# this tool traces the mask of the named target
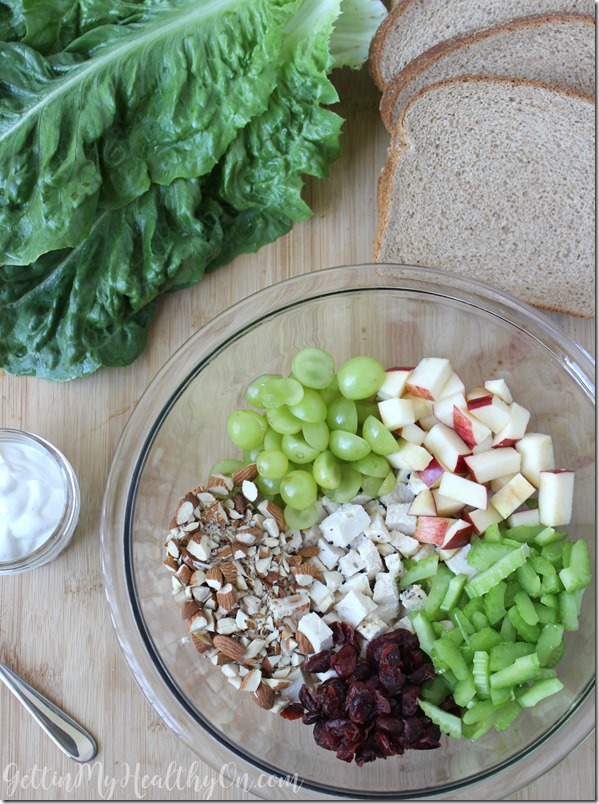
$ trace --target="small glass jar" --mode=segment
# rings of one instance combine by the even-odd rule
[[[0,428],[0,576],[21,573],[41,566],[55,559],[70,543],[79,518],[80,508],[80,491],[78,482],[72,466],[62,453],[45,439],[28,432],[14,429]],[[34,516],[46,506],[41,528],[32,527],[30,538],[26,532],[15,536],[14,522],[11,526],[11,512],[18,511],[21,518],[30,514]],[[53,496],[45,502],[39,495],[52,492]],[[40,475],[44,476],[44,482],[39,481]]]

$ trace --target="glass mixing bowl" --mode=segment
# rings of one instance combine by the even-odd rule
[[[108,600],[117,637],[137,682],[164,721],[209,765],[247,781],[264,780],[252,791],[266,798],[299,797],[303,800],[329,797],[483,799],[502,799],[560,762],[594,727],[595,587],[587,588],[579,631],[567,634],[567,652],[558,669],[565,688],[521,715],[515,725],[502,733],[491,731],[475,742],[444,739],[441,750],[413,752],[359,766],[346,764],[315,745],[310,728],[259,709],[247,696],[232,689],[220,672],[185,643],[180,610],[171,597],[171,577],[163,565],[163,547],[168,524],[181,495],[207,479],[209,469],[219,459],[233,455],[226,433],[227,413],[243,405],[243,391],[250,380],[264,372],[289,372],[292,354],[307,345],[323,347],[340,363],[355,354],[375,356],[386,365],[411,365],[424,356],[447,356],[469,388],[495,376],[505,378],[516,400],[533,412],[529,429],[553,434],[558,465],[576,470],[574,520],[568,530],[571,538],[586,538],[595,564],[595,468],[594,361],[545,316],[500,292],[461,277],[429,269],[387,265],[345,266],[303,275],[262,290],[218,316],[197,333],[168,361],[143,395],[126,426],[115,455],[105,491],[102,528],[102,561]]]

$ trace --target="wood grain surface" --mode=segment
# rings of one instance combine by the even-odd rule
[[[306,182],[305,199],[314,211],[313,218],[257,254],[241,257],[203,280],[194,288],[165,297],[152,326],[148,348],[132,367],[101,371],[87,378],[62,385],[0,373],[0,426],[27,429],[49,439],[69,457],[80,480],[83,511],[75,537],[67,551],[50,565],[19,576],[0,577],[0,658],[89,728],[99,743],[97,762],[85,769],[66,759],[4,687],[0,684],[0,797],[5,800],[117,800],[255,799],[256,794],[238,789],[202,762],[169,731],[137,686],[114,636],[105,599],[100,564],[99,530],[101,497],[114,449],[129,414],[158,369],[198,328],[235,302],[279,280],[336,265],[369,262],[375,226],[377,178],[385,159],[388,137],[378,115],[379,96],[366,73],[340,73],[336,79],[341,99],[338,110],[346,119],[342,140],[342,154],[327,180]],[[511,796],[511,800],[595,800],[595,750],[592,736],[548,774]],[[592,352],[594,348],[594,321],[553,315],[568,333]]]

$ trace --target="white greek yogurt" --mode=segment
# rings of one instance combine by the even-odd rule
[[[0,563],[17,561],[31,554],[44,544],[54,533],[64,514],[66,502],[65,482],[60,467],[52,455],[39,444],[16,441],[0,441]]]

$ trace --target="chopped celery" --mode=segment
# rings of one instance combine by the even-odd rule
[[[455,676],[459,680],[463,680],[469,676],[469,670],[467,664],[457,645],[452,641],[445,637],[441,637],[433,642],[431,658],[432,656],[433,661],[437,660],[446,666]]]
[[[410,619],[421,648],[430,656],[432,652],[432,647],[436,637],[432,625],[422,610],[411,613]]]
[[[558,662],[562,655],[564,631],[564,626],[560,624],[548,624],[543,627],[537,643],[536,650],[541,665],[547,667],[552,667]]]
[[[535,652],[535,646],[525,642],[502,642],[491,649],[489,661],[491,671],[498,671],[510,665],[518,658]]]
[[[514,600],[517,609],[521,617],[527,625],[535,626],[539,621],[539,617],[531,599],[525,590],[523,589],[516,593]]]
[[[492,719],[495,714],[495,710],[491,701],[489,700],[477,702],[462,715],[463,722],[468,725],[485,720]]]
[[[515,695],[513,689],[508,687],[509,688],[490,689],[490,698],[495,708],[498,709],[508,702],[515,700]]]
[[[515,642],[518,636],[517,632],[515,628],[511,622],[509,617],[506,613],[506,615],[500,626],[500,634],[503,642]]]
[[[541,554],[547,560],[557,568],[562,568],[562,542],[553,542],[542,547]]]
[[[489,666],[490,656],[488,652],[484,650],[475,650],[473,660],[473,679],[476,692],[481,698],[486,698],[490,696],[489,673]]]
[[[423,683],[421,687],[421,696],[428,701],[439,706],[442,703],[450,692],[449,688],[442,677],[437,676],[433,679],[428,680]]]
[[[541,532],[547,528],[543,525],[518,525],[507,530],[505,535],[509,538],[519,542],[529,543],[529,544],[533,543]]]
[[[564,591],[559,594],[559,619],[565,630],[572,631],[578,630],[579,624],[578,613],[578,601],[575,593]]]
[[[478,597],[485,594],[495,585],[506,578],[519,567],[525,563],[530,549],[527,545],[524,545],[511,551],[506,555],[499,559],[493,566],[471,578],[465,586],[465,591],[470,598]]]
[[[441,614],[441,604],[444,598],[451,580],[455,577],[453,574],[442,561],[438,566],[436,573],[431,577],[431,584],[424,607],[424,612],[429,619],[435,619]]]
[[[556,623],[558,615],[556,609],[550,607],[543,604],[538,601],[533,601],[533,603],[539,622],[543,624]]]
[[[567,557],[567,564],[564,559],[564,567],[559,573],[559,577],[566,591],[570,593],[587,587],[591,580],[591,567],[589,554],[587,544],[582,540],[573,543]]]
[[[514,606],[508,610],[507,616],[514,627],[519,636],[524,640],[531,643],[535,643],[540,636],[541,628],[538,624],[531,625],[524,620],[520,614],[517,607]]]
[[[480,572],[486,570],[510,552],[512,548],[502,542],[490,542],[485,538],[474,537],[471,542],[471,547],[468,554],[468,563]]]
[[[519,715],[521,708],[517,701],[510,701],[498,710],[494,724],[497,731],[505,730],[515,719]]]
[[[529,560],[516,570],[516,577],[522,588],[530,597],[539,597],[541,588],[541,580],[539,576],[535,571]]]
[[[467,640],[469,646],[475,653],[479,651],[489,651],[495,646],[501,642],[501,637],[499,633],[489,626],[484,626]]]
[[[448,614],[450,620],[454,625],[454,630],[459,630],[465,640],[476,631],[464,612],[454,607]]]
[[[565,539],[566,535],[564,532],[558,531],[551,527],[546,527],[535,537],[534,542],[538,545],[542,547],[546,545],[561,541]]]
[[[563,687],[563,683],[556,678],[542,679],[537,681],[533,684],[525,689],[517,695],[517,701],[521,707],[531,707],[535,705],[541,700],[560,691]]]
[[[404,589],[416,582],[434,576],[437,571],[438,563],[438,554],[436,553],[417,561],[411,561],[400,578],[399,585],[399,589]]]
[[[452,691],[454,702],[461,707],[468,707],[476,696],[477,692],[472,674],[468,672],[468,676],[464,679],[458,681]]]
[[[506,610],[504,601],[507,584],[502,581],[495,586],[491,588],[484,598],[485,609],[485,613],[490,624],[494,625],[500,622],[506,614]]]
[[[482,629],[489,626],[489,622],[487,616],[482,612],[474,611],[471,616],[471,619],[474,627],[478,630]]]
[[[490,684],[491,688],[515,687],[515,686],[534,679],[538,676],[540,668],[540,663],[537,653],[533,653],[517,658],[512,664],[502,669],[495,672],[490,675]]]
[[[450,581],[445,595],[439,608],[446,613],[456,606],[466,583],[468,580],[468,576],[464,574],[456,574]]]
[[[462,735],[462,723],[461,718],[443,710],[439,707],[429,701],[420,699],[419,704],[424,714],[430,718],[432,722],[436,724],[442,732],[455,739],[460,739]]]

